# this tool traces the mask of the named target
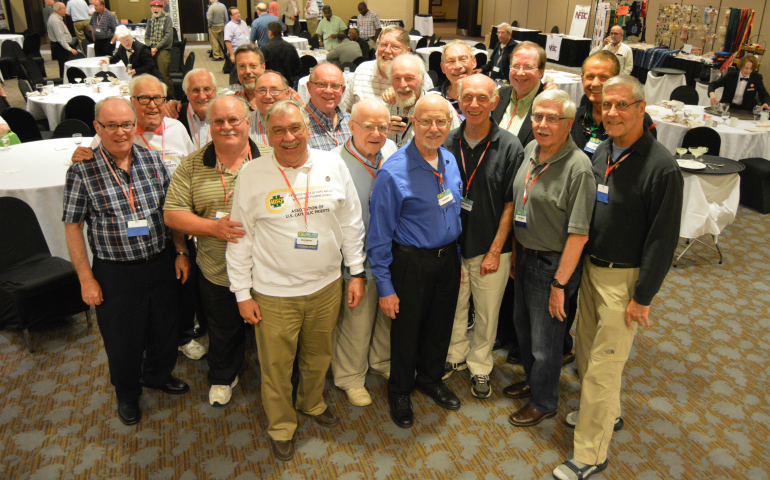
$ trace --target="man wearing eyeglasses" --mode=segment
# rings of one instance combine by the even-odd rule
[[[590,55],[600,51],[608,51],[617,57],[620,65],[620,75],[631,75],[633,68],[633,53],[631,48],[623,43],[623,30],[621,26],[615,25],[610,30],[609,36],[604,38],[603,43],[591,50]]]
[[[94,125],[102,141],[92,150],[93,161],[75,163],[68,169],[65,182],[63,220],[70,257],[79,277],[83,302],[96,306],[98,326],[104,342],[112,382],[118,400],[118,416],[123,424],[132,425],[142,421],[138,403],[143,387],[158,389],[170,394],[179,395],[189,392],[189,385],[172,375],[177,355],[177,287],[173,276],[185,283],[188,279],[189,262],[186,256],[174,254],[186,252],[182,232],[171,232],[163,223],[162,210],[170,177],[158,153],[133,143],[136,120],[131,103],[113,96],[96,103]],[[93,265],[89,265],[83,233],[83,223],[88,223],[88,241],[93,257]]]
[[[307,110],[310,116],[310,130],[309,147],[329,151],[345,143],[351,135],[349,124],[350,117],[348,113],[338,107],[346,87],[342,71],[335,65],[327,63],[314,66],[310,73],[307,86],[311,101],[307,105]]]
[[[280,27],[281,26],[274,22],[268,25],[268,36],[270,40],[264,45],[261,48],[265,61],[266,68],[279,72],[292,83],[299,78],[302,67],[297,50],[293,45],[283,40]]]
[[[182,86],[187,98],[187,102],[182,103],[182,109],[179,116],[179,120],[185,128],[193,141],[196,149],[202,148],[212,139],[208,123],[206,119],[206,113],[210,103],[216,96],[217,91],[215,76],[207,69],[200,68],[192,70],[185,75]]]
[[[332,369],[335,385],[345,391],[352,405],[362,407],[371,404],[372,400],[365,386],[365,379],[368,370],[388,378],[390,373],[390,320],[378,306],[378,296],[368,259],[364,264],[365,272],[358,275],[367,282],[364,296],[360,304],[354,309],[343,303],[333,339]],[[361,204],[364,226],[368,230],[370,216],[369,201],[379,167],[398,149],[394,143],[387,139],[389,112],[383,103],[376,99],[365,99],[353,106],[349,124],[352,136],[342,145],[335,148],[331,152],[340,155],[348,167]],[[343,266],[343,275],[347,285],[352,277],[348,269]]]
[[[340,265],[343,260],[352,275],[347,292],[347,304],[354,309],[364,294],[364,281],[357,276],[364,272],[364,230],[360,203],[348,169],[338,155],[307,147],[309,128],[307,111],[294,101],[280,101],[267,111],[267,123],[273,154],[258,162],[251,162],[242,169],[234,189],[231,221],[242,223],[244,234],[237,243],[228,243],[226,255],[228,276],[242,317],[255,326],[258,354],[262,377],[262,404],[266,413],[272,450],[277,459],[288,462],[294,455],[293,437],[297,426],[297,411],[314,418],[315,422],[324,427],[334,427],[341,420],[323,400],[323,389],[332,354],[332,332],[337,322],[343,291]],[[299,374],[296,402],[292,402],[292,366],[298,353]]]
[[[288,82],[285,77],[279,73],[271,70],[267,70],[257,78],[255,91],[256,99],[256,112],[251,112],[253,121],[256,125],[252,124],[251,128],[250,137],[257,142],[267,146],[269,144],[266,120],[267,112],[272,105],[280,101],[290,99],[291,91]]]
[[[235,64],[235,57],[234,53],[236,49],[242,45],[250,43],[251,28],[246,22],[242,20],[240,11],[236,6],[232,6],[228,9],[230,17],[230,21],[224,26],[224,41],[226,49],[232,63]]]
[[[164,207],[164,217],[167,225],[188,235],[195,235],[200,249],[196,260],[200,270],[199,281],[200,301],[208,322],[209,348],[207,355],[210,405],[220,407],[229,403],[233,388],[238,384],[238,373],[243,364],[246,340],[246,331],[234,294],[230,293],[225,261],[225,250],[228,242],[235,243],[243,236],[242,224],[229,220],[233,202],[231,198],[236,180],[243,167],[250,161],[270,152],[271,148],[260,146],[249,140],[250,122],[247,105],[242,99],[232,96],[224,96],[213,100],[207,122],[211,127],[212,141],[184,159],[173,176]]]
[[[654,139],[643,123],[646,104],[643,86],[632,76],[615,76],[604,83],[602,108],[603,122],[610,137],[597,148],[593,157],[593,174],[597,184],[596,197],[583,266],[576,344],[578,374],[582,380],[580,411],[567,414],[566,423],[575,426],[574,457],[554,469],[553,476],[563,480],[585,479],[607,468],[609,444],[621,413],[620,395],[623,372],[638,326],[650,327],[649,308],[670,267],[678,241],[683,195],[683,180],[681,172],[667,148]]]
[[[458,84],[460,80],[467,77],[473,73],[476,66],[476,60],[472,53],[470,46],[462,40],[453,40],[443,47],[440,67],[442,71],[447,77],[447,81],[442,85],[435,88],[430,91],[438,93],[448,100],[458,114],[463,114],[459,103]]]
[[[409,428],[415,423],[410,394],[416,389],[433,399],[442,409],[457,410],[461,405],[460,400],[442,381],[461,280],[461,270],[457,240],[461,232],[460,209],[462,182],[454,155],[442,147],[450,128],[452,107],[438,94],[428,94],[418,100],[411,122],[415,129],[414,139],[393,155],[379,170],[370,201],[370,218],[367,253],[378,290],[380,308],[391,320],[391,364],[388,393],[391,418],[398,427]]]
[[[510,58],[513,50],[518,42],[512,40],[512,31],[513,27],[507,23],[501,23],[497,28],[498,45],[496,46],[488,63],[473,71],[476,73],[484,73],[494,80],[504,80],[508,78],[508,73],[510,65]]]
[[[266,137],[260,136],[258,126],[261,125],[258,120],[258,112],[259,102],[257,92],[257,80],[265,72],[265,66],[264,57],[260,49],[255,44],[246,44],[237,48],[235,52],[236,66],[236,70],[239,82],[243,89],[235,94],[245,99],[249,106],[251,121],[251,128],[250,137],[256,142],[265,144]]]

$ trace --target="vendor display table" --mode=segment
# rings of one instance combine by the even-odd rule
[[[564,35],[561,42],[559,60],[554,62],[562,65],[572,67],[580,67],[589,54],[591,49],[591,40],[589,39]],[[535,42],[545,49],[546,47],[548,36],[547,34],[538,34],[536,38]]]

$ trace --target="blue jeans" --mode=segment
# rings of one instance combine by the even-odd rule
[[[551,413],[557,409],[558,399],[558,386],[562,363],[565,326],[558,318],[551,317],[548,307],[551,290],[551,283],[559,266],[560,257],[543,257],[537,258],[523,252],[519,246],[516,258],[514,290],[514,323],[521,353],[521,358],[526,376],[525,381],[530,386],[532,394],[529,403],[534,408],[543,413]],[[578,289],[582,271],[582,267],[579,263],[566,285],[564,296],[564,311],[568,311],[568,299]]]

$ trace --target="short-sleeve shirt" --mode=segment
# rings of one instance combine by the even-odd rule
[[[250,43],[251,28],[247,23],[242,20],[238,23],[231,21],[226,24],[224,30],[224,41],[230,41],[234,52],[239,46]]]
[[[359,101],[366,98],[374,98],[381,99],[381,93],[391,87],[391,83],[389,79],[381,75],[375,59],[360,64],[355,70],[352,82],[347,82],[349,86],[346,90],[339,106],[344,110],[350,111],[353,105]],[[423,81],[423,88],[427,91],[434,87],[432,80],[426,71]]]
[[[366,15],[358,15],[357,21],[360,37],[366,40],[371,39],[376,40],[374,36],[377,30],[381,28],[379,15],[369,10]]]
[[[331,50],[339,44],[339,42],[336,38],[332,38],[331,35],[335,35],[338,33],[346,31],[347,27],[340,17],[332,15],[329,21],[325,17],[320,21],[316,31],[316,34],[321,36],[324,44],[323,47],[326,50]]]

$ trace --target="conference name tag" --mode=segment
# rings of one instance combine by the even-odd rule
[[[215,214],[215,220],[218,220],[227,216],[228,214],[229,213],[218,211]]]
[[[493,70],[495,73],[499,73],[500,72],[500,68],[498,66],[494,66],[493,69]]]
[[[607,204],[608,204],[609,200],[609,186],[607,185],[603,185],[599,184],[601,185],[597,185],[597,201]]]
[[[97,33],[101,33],[101,29],[100,28],[96,28],[95,31]]]
[[[130,237],[144,236],[149,235],[149,229],[147,220],[137,220],[133,221],[127,221],[127,236]]]
[[[471,213],[473,206],[473,201],[467,198],[463,198],[461,201],[461,208],[462,210],[468,212],[466,213]]]
[[[443,207],[453,203],[453,196],[451,190],[444,190],[444,191],[437,195],[438,199],[438,202],[439,206]]]
[[[588,142],[584,148],[585,151],[592,153],[594,153],[597,147],[600,145],[601,141],[595,137],[591,137]]]
[[[295,241],[295,249],[316,250],[318,249],[318,234],[310,232],[298,232],[297,237]]]
[[[527,228],[527,224],[526,211],[521,211],[517,210],[514,216],[514,223],[516,227],[523,228]]]

